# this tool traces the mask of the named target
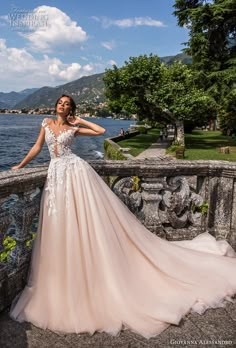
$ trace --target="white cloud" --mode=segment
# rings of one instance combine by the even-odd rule
[[[74,80],[86,75],[90,75],[95,73],[104,71],[106,66],[103,64],[99,64],[92,62],[88,62],[84,65],[82,65],[78,62],[66,63],[55,57],[51,58],[45,54],[42,59],[37,59],[24,49],[11,47],[7,47],[6,40],[0,38],[0,72],[1,78],[0,87],[0,91],[5,92],[13,90],[17,91],[25,89],[25,88],[40,87],[47,85],[52,86],[65,83],[69,81]]]
[[[100,21],[99,17],[95,16],[91,16],[92,19],[98,22],[100,22]]]
[[[115,46],[114,42],[112,41],[108,41],[106,42],[102,42],[101,45],[108,50],[112,50]]]
[[[43,52],[52,52],[55,50],[60,50],[64,51],[70,47],[81,47],[82,43],[88,39],[87,34],[81,27],[76,24],[78,22],[72,21],[70,17],[56,7],[47,6],[43,5],[36,8],[32,11],[32,15],[36,16],[36,19],[33,24],[29,22],[28,24],[22,17],[22,21],[24,21],[24,30],[28,25],[30,32],[24,31],[18,33],[28,41],[32,50]]]
[[[78,63],[73,63],[69,65],[68,64],[64,64],[60,61],[56,62],[58,63],[55,62],[50,65],[49,66],[48,71],[51,76],[53,76],[58,79],[58,78],[66,81],[70,81],[76,79],[81,76],[81,73],[83,70],[80,64]]]
[[[7,48],[5,39],[0,39],[0,72],[2,76],[3,76],[8,73],[8,71],[19,73],[25,72],[25,71],[29,72],[33,69],[35,69],[35,63],[36,63],[32,55],[25,50],[26,49],[11,48]]]
[[[165,27],[166,26],[163,22],[153,19],[150,17],[136,17],[132,18],[116,19],[112,19],[105,17],[101,17],[101,18],[94,16],[91,18],[98,22],[101,22],[103,27],[105,28],[109,28],[111,26],[117,26],[121,28],[125,28],[141,26],[161,27]]]
[[[107,63],[109,64],[107,65],[113,65],[111,66],[116,65],[117,67],[117,62],[113,60],[109,60]]]
[[[85,64],[87,65],[83,66],[83,70],[86,72],[90,72],[89,73],[93,71],[94,68],[92,64]]]

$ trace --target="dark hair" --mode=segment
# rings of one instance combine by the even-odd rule
[[[56,112],[56,108],[58,103],[62,97],[66,97],[69,98],[70,102],[70,108],[71,106],[70,115],[74,116],[75,114],[76,108],[76,104],[72,97],[71,97],[67,95],[64,94],[60,96],[57,100],[55,104],[55,110]]]

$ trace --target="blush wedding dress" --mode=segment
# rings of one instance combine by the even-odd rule
[[[86,161],[72,153],[71,146],[74,140],[75,127],[65,130],[56,136],[44,118],[42,125],[45,129],[45,135],[51,158],[46,181],[42,196],[37,236],[33,248],[27,284],[24,289],[13,301],[10,311],[11,318],[20,322],[27,321],[41,328],[67,333],[75,333],[103,331],[115,336],[122,330],[129,329],[147,338],[158,335],[171,324],[178,324],[183,316],[191,310],[202,314],[207,308],[220,307],[236,293],[236,254],[226,241],[217,241],[208,233],[204,233],[190,241],[169,242],[158,237],[145,228]]]

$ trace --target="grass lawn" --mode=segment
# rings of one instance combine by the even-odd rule
[[[130,148],[130,149],[129,153],[134,156],[136,156],[140,153],[148,148],[152,143],[156,142],[159,136],[159,129],[154,128],[149,130],[147,134],[140,134],[126,140],[118,141],[118,145],[122,147],[126,147]]]
[[[186,145],[185,158],[187,160],[217,160],[236,161],[236,139],[232,139],[231,137],[227,136],[223,136],[220,131],[193,131],[192,134],[185,134],[185,147]],[[224,147],[229,145],[230,149],[230,154],[223,154],[219,152],[219,147]]]

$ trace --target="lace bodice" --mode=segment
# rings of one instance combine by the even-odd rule
[[[44,119],[42,123],[43,128],[44,126],[45,132],[45,139],[52,159],[56,158],[61,157],[67,156],[72,154],[72,150],[71,149],[74,139],[74,134],[77,128],[72,127],[70,128],[66,128],[59,132],[57,136],[54,132],[50,127],[48,123],[47,119]]]
[[[56,204],[55,200],[56,196],[55,194],[56,190],[63,190],[66,200],[66,210],[69,205],[69,186],[67,183],[69,177],[74,175],[80,171],[84,169],[88,170],[92,170],[89,164],[84,160],[72,152],[71,148],[74,141],[75,130],[76,132],[77,128],[73,127],[63,129],[57,136],[50,127],[48,120],[44,118],[42,125],[45,130],[45,139],[50,152],[51,160],[49,165],[45,189],[48,193],[47,203],[48,207],[48,213],[49,215],[57,213]]]

